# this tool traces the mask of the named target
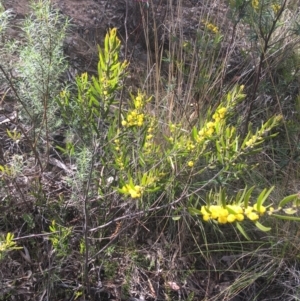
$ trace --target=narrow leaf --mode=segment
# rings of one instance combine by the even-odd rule
[[[267,232],[271,230],[271,228],[269,227],[264,226],[260,223],[257,221],[256,220],[255,224],[257,228],[264,232]]]
[[[251,240],[244,230],[240,223],[237,222],[236,224],[237,228],[244,237],[249,241]]]
[[[282,200],[281,201],[279,204],[279,207],[283,207],[284,206],[289,202],[293,201],[300,196],[297,195],[299,194],[295,194],[287,196]]]
[[[275,214],[273,214],[271,215],[279,219],[293,221],[300,221],[300,217],[288,216],[279,215]]]
[[[262,206],[265,201],[268,197],[275,187],[276,186],[272,186],[269,190],[264,189],[263,191],[259,196],[257,202],[257,207],[258,211],[260,210],[260,206]],[[261,194],[263,193],[264,191],[264,194]]]
[[[249,200],[251,196],[251,194],[253,190],[255,187],[256,186],[252,186],[246,193],[244,199],[244,204],[247,209],[249,201]]]

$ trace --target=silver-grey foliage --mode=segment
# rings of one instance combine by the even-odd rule
[[[33,13],[22,23],[22,28],[24,33],[25,43],[21,49],[19,55],[19,60],[17,64],[17,71],[19,79],[18,84],[18,89],[19,95],[22,100],[22,105],[20,117],[24,122],[29,123],[35,131],[41,131],[42,136],[47,132],[51,132],[60,125],[60,118],[57,116],[58,106],[55,100],[61,89],[59,80],[63,73],[67,69],[67,64],[63,52],[63,43],[69,23],[59,12],[51,7],[50,1],[46,0],[32,3]]]

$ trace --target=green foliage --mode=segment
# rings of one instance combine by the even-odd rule
[[[0,237],[0,261],[4,259],[8,252],[14,250],[22,249],[22,247],[18,247],[16,243],[13,239],[14,239],[14,234],[10,233],[7,233],[6,237]]]
[[[49,227],[51,234],[49,237],[50,242],[51,241],[53,248],[54,251],[58,257],[66,257],[69,253],[70,250],[69,241],[70,234],[72,233],[72,228],[69,228],[61,226],[56,224],[55,220],[54,219]]]
[[[114,113],[117,102],[117,95],[122,86],[122,82],[126,74],[127,62],[119,63],[120,41],[117,36],[116,30],[113,29],[106,35],[103,49],[99,48],[98,76],[90,78],[86,72],[76,77],[77,94],[75,95],[66,89],[60,92],[60,96],[57,100],[60,110],[62,116],[66,125],[69,126],[68,133],[69,139],[64,148],[60,148],[77,166],[76,171],[73,175],[68,177],[67,181],[71,184],[74,190],[73,197],[77,199],[85,190],[90,183],[89,179],[96,181],[96,175],[93,168],[95,162],[99,163],[101,161],[109,162],[111,156],[106,151],[104,146],[107,145],[107,123],[114,123],[117,128],[116,118],[118,118]],[[89,197],[94,194],[89,188]]]
[[[61,109],[62,115],[65,119],[65,121],[77,130],[86,143],[90,143],[105,136],[104,132],[105,130],[103,122],[109,117],[112,118],[112,106],[116,104],[116,93],[122,88],[122,80],[126,74],[125,71],[128,64],[126,62],[120,63],[119,59],[120,41],[117,36],[115,28],[105,37],[104,49],[99,48],[98,77],[93,77],[89,79],[86,72],[76,78],[76,84],[78,91],[76,98],[65,90],[60,93],[60,98],[58,101]]]
[[[137,199],[137,206],[150,207],[156,200],[158,195],[163,195],[164,204],[170,202],[171,198],[184,198],[192,196],[212,181],[217,176],[221,179],[223,184],[228,184],[244,173],[249,167],[247,159],[261,150],[261,146],[264,141],[277,136],[272,130],[281,123],[282,116],[276,115],[270,118],[255,130],[249,130],[243,139],[238,133],[239,123],[233,118],[237,105],[247,96],[244,92],[244,86],[236,86],[225,95],[215,110],[209,110],[206,116],[190,130],[185,128],[181,123],[172,123],[166,124],[156,116],[149,115],[147,107],[152,100],[140,91],[127,102],[128,109],[123,110],[120,106],[116,108],[114,103],[116,92],[121,86],[121,81],[125,74],[126,63],[118,63],[118,53],[120,49],[120,42],[116,36],[116,30],[112,29],[106,36],[103,50],[99,47],[98,77],[92,77],[91,82],[85,73],[76,79],[78,90],[77,96],[71,105],[71,94],[65,90],[61,95],[60,105],[67,118],[67,112],[72,113],[68,120],[70,125],[77,124],[84,128],[83,132],[90,135],[89,139],[84,139],[87,150],[91,149],[101,141],[109,141],[102,146],[103,175],[108,174],[114,170],[118,183],[117,187],[109,187],[116,190],[127,199]],[[202,215],[205,221],[212,220],[219,224],[235,223],[238,229],[246,236],[241,224],[245,216],[250,220],[261,230],[266,231],[270,229],[258,222],[259,217],[266,212],[266,202],[273,188],[263,190],[257,197],[253,205],[249,201],[254,187],[237,193],[235,198],[228,197],[225,189],[220,189],[218,193],[211,191],[206,202],[198,212],[196,208],[190,208],[190,212]],[[77,162],[79,171],[83,158],[79,159],[81,153],[77,147]],[[100,125],[104,122],[108,125],[107,130],[100,130]],[[193,190],[200,178],[202,183],[199,188]],[[82,170],[82,182],[88,175]],[[100,187],[101,195],[105,191],[104,187]],[[116,123],[116,117],[121,121]],[[163,158],[159,155],[164,152]],[[213,204],[217,200],[217,205]]]
[[[61,126],[61,120],[57,115],[59,108],[55,100],[60,90],[60,83],[59,79],[66,69],[67,65],[63,55],[63,43],[69,23],[62,17],[58,11],[53,9],[49,1],[34,1],[30,4],[33,12],[30,17],[26,18],[22,25],[22,29],[24,34],[24,43],[19,46],[18,52],[19,60],[14,67],[18,70],[17,89],[19,97],[19,103],[21,107],[20,114],[22,120],[33,127],[31,134],[36,145],[38,144],[40,136],[46,138],[49,144],[49,133]]]

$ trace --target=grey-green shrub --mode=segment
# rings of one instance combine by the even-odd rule
[[[19,60],[16,67],[19,79],[18,84],[18,92],[22,102],[20,113],[21,120],[31,126],[35,139],[43,138],[61,125],[61,119],[58,115],[58,106],[55,99],[61,88],[60,78],[67,67],[67,63],[63,53],[63,43],[69,23],[59,12],[51,7],[50,1],[46,0],[31,4],[33,12],[22,24],[25,42],[20,51],[19,56]]]

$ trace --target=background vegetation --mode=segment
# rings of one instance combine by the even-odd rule
[[[198,10],[197,27],[187,26],[183,2],[166,1],[164,19],[158,10],[162,5],[151,1],[127,2],[137,19],[126,19],[120,29],[110,28],[98,49],[98,64],[94,73],[81,72],[67,81],[69,61],[64,51],[64,42],[71,29],[71,22],[47,1],[32,1],[30,16],[15,23],[12,12],[1,6],[0,21],[0,85],[1,91],[0,148],[0,232],[1,300],[83,300],[299,300],[299,252],[298,209],[299,151],[300,15],[297,0],[233,0],[228,2],[208,1]],[[133,31],[142,42],[147,64],[138,81],[133,81],[137,63],[128,53],[132,41]],[[9,34],[9,28],[17,26],[20,36],[14,40]],[[214,5],[222,5],[222,14],[214,13]]]

